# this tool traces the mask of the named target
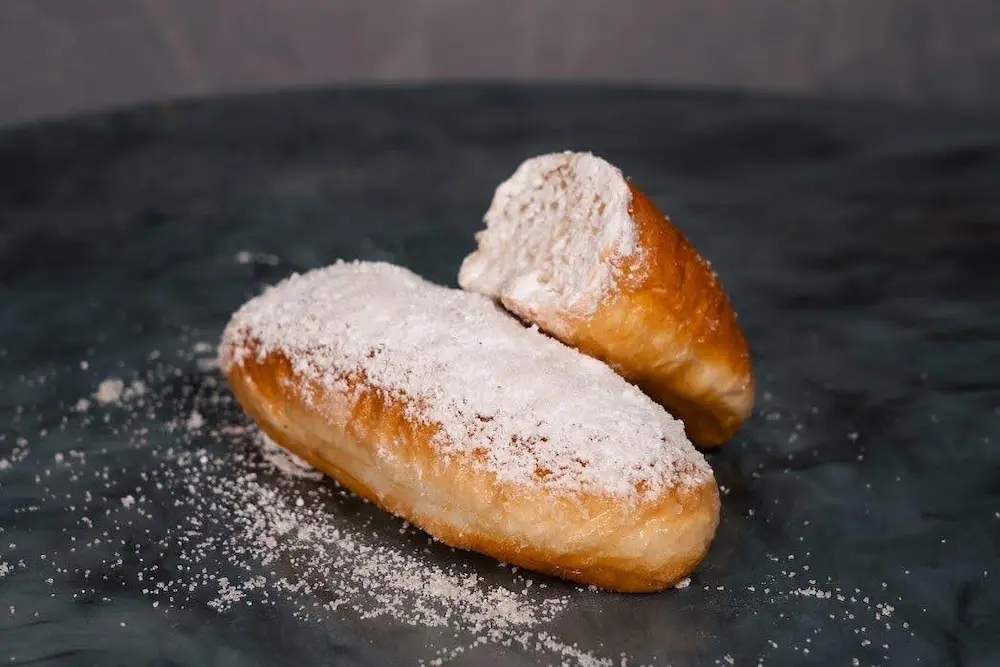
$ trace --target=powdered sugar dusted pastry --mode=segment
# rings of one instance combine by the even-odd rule
[[[682,424],[605,365],[521,324],[485,296],[432,285],[405,269],[381,263],[341,263],[287,280],[244,305],[226,326],[219,359],[238,401],[272,439],[377,505],[417,525],[449,545],[478,551],[509,563],[606,588],[634,592],[666,589],[691,572],[705,555],[717,527],[720,503],[717,485],[706,461],[686,438]]]
[[[755,387],[747,343],[725,292],[708,263],[646,195],[628,181],[616,167],[588,153],[565,152],[539,156],[523,162],[510,179],[500,185],[485,216],[485,229],[477,234],[478,248],[464,260],[458,277],[462,288],[494,297],[514,314],[587,354],[604,361],[683,420],[690,438],[701,446],[718,446],[733,436],[752,412]]]

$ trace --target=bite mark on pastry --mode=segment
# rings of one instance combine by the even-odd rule
[[[588,153],[562,152],[527,159],[496,191],[484,218],[485,228],[475,236],[479,247],[464,260],[458,278],[461,288],[495,298],[510,312],[585,353],[607,363],[684,421],[689,437],[701,447],[719,446],[734,436],[752,412],[756,386],[747,342],[725,291],[711,267],[679,229],[616,167]]]

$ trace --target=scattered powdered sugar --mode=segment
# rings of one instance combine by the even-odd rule
[[[275,618],[293,614],[297,623],[343,627],[355,639],[399,637],[388,653],[413,665],[488,664],[500,652],[530,664],[611,667],[636,664],[636,654],[655,664],[800,664],[851,649],[858,665],[889,664],[899,644],[911,641],[919,647],[913,604],[904,603],[890,582],[863,593],[840,567],[821,577],[808,549],[768,556],[749,541],[737,564],[723,555],[699,570],[687,587],[655,596],[614,596],[505,567],[471,553],[449,549],[315,474],[258,432],[235,405],[220,375],[197,372],[196,357],[213,349],[178,350],[179,368],[156,360],[133,376],[143,382],[144,393],[123,391],[117,403],[57,415],[58,447],[45,435],[49,419],[28,430],[37,416],[17,405],[10,423],[0,426],[0,444],[10,465],[0,468],[0,488],[22,488],[24,502],[0,507],[0,579],[5,579],[3,592],[30,591],[2,607],[22,646],[35,645],[54,622],[80,612],[80,604],[123,609],[129,628],[141,627],[143,611],[129,606],[140,593],[150,604],[145,614],[165,614],[168,623],[202,622],[205,609],[240,619],[263,606]],[[669,640],[668,618],[679,636],[687,633],[692,608],[726,623],[766,624],[758,649],[735,656],[729,632],[694,642]],[[662,637],[620,629],[637,615],[647,619]],[[23,661],[11,634],[0,646],[0,660]],[[183,427],[197,410],[204,424],[192,432]],[[735,530],[732,514],[720,530]],[[45,522],[31,523],[36,512],[44,512]],[[631,655],[618,654],[624,641]]]
[[[639,256],[638,232],[630,212],[632,196],[627,182],[619,169],[593,154],[568,151],[537,156],[524,161],[510,178],[498,186],[484,218],[485,229],[477,234],[478,248],[464,260],[459,273],[459,283],[463,288],[499,298],[516,312],[527,315],[533,312],[590,315],[615,290],[621,275],[620,265],[625,258],[633,258],[633,273],[644,265],[634,262]]]
[[[361,370],[370,384],[408,401],[411,420],[440,425],[436,444],[444,454],[470,452],[484,455],[476,461],[503,482],[569,491],[583,490],[628,498],[707,483],[713,475],[704,458],[688,441],[681,423],[605,365],[515,321],[485,296],[433,285],[404,268],[382,263],[344,262],[290,278],[244,305],[234,316],[224,334],[220,357],[223,368],[242,363],[253,353],[260,359],[275,351],[286,355],[301,378],[321,383],[329,393],[344,392],[343,377]]]
[[[324,474],[312,467],[309,463],[277,444],[262,431],[258,431],[257,438],[264,460],[283,474],[293,477],[316,480],[322,478]]]
[[[125,386],[124,382],[119,378],[109,378],[102,381],[99,385],[93,396],[101,405],[105,405],[118,402],[121,398],[123,394]]]
[[[205,422],[204,418],[200,412],[196,410],[192,410],[186,421],[185,425],[188,430],[195,431],[203,427]]]
[[[231,524],[237,529],[229,544],[234,556],[240,546],[256,557],[262,570],[277,568],[283,573],[272,580],[260,578],[239,585],[228,580],[218,582],[218,593],[210,605],[223,612],[252,593],[262,589],[317,600],[320,610],[332,612],[345,607],[362,619],[386,617],[407,625],[456,628],[475,636],[487,635],[491,641],[503,641],[513,634],[549,621],[566,606],[566,598],[550,596],[533,599],[507,587],[488,585],[471,569],[457,565],[443,566],[362,530],[352,529],[330,510],[330,494],[312,492],[308,503],[292,498],[278,485],[249,473],[229,484],[206,471],[207,481],[212,482],[212,493],[200,502],[222,502],[235,508]],[[210,550],[217,542],[217,535],[206,535],[204,543],[194,543],[193,551]],[[309,615],[320,612],[304,609]],[[238,563],[246,559],[237,555]]]
[[[192,347],[192,352],[196,355],[200,355],[215,354],[216,351],[212,344],[205,341],[200,341],[195,343]]]
[[[101,405],[119,405],[144,395],[146,391],[146,384],[141,380],[134,380],[130,385],[126,385],[122,378],[111,377],[101,381],[92,397]],[[90,403],[85,399],[80,399],[75,406],[77,411],[84,412],[90,407]]]
[[[219,365],[217,357],[201,357],[196,359],[197,369],[202,372],[207,372],[218,369]]]
[[[273,266],[279,264],[279,259],[276,255],[264,253],[256,253],[246,250],[241,250],[236,253],[234,257],[237,263],[245,265],[256,262]]]
[[[192,351],[198,371],[204,373],[208,373],[219,368],[219,364],[217,351],[214,345],[204,341],[199,341],[193,346]]]
[[[157,364],[132,383],[112,378],[101,382],[106,410],[70,411],[81,427],[108,431],[129,444],[134,455],[116,454],[113,467],[102,461],[105,450],[55,452],[47,457],[53,467],[36,479],[46,501],[60,504],[69,522],[68,543],[51,554],[37,554],[37,567],[52,567],[51,587],[56,576],[78,583],[73,598],[113,603],[115,594],[106,584],[113,579],[148,598],[151,607],[165,614],[193,607],[205,607],[226,615],[241,608],[291,605],[300,622],[348,619],[419,628],[440,638],[418,664],[442,664],[495,645],[513,646],[550,655],[542,663],[613,667],[610,660],[562,642],[548,628],[569,605],[568,584],[559,591],[531,580],[532,573],[515,574],[430,540],[426,534],[370,506],[267,438],[241,413],[218,374],[199,377],[194,384],[175,385],[181,370]],[[15,565],[0,558],[0,579],[15,571]],[[190,362],[208,350],[200,348],[177,355]],[[28,456],[27,441],[18,439],[17,460]],[[13,541],[0,547],[18,549]],[[59,479],[59,491],[49,486]],[[18,511],[38,511],[36,505]],[[63,419],[62,430],[73,423]]]
[[[6,456],[0,460],[0,471],[10,470],[15,465],[25,460],[31,452],[31,448],[27,439],[23,437],[17,437],[14,441],[14,447],[8,451]],[[5,439],[0,436],[0,443]]]

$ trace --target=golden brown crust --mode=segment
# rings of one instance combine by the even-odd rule
[[[707,553],[719,520],[720,499],[714,479],[694,489],[675,489],[631,503],[603,495],[556,493],[541,486],[532,487],[503,483],[464,454],[445,456],[431,442],[439,426],[414,423],[406,417],[407,399],[393,398],[358,374],[343,378],[344,391],[330,391],[295,374],[289,359],[277,351],[259,360],[252,353],[226,371],[228,380],[239,403],[272,439],[376,505],[413,523],[450,546],[478,551],[505,562],[579,582],[624,592],[650,592],[666,589],[693,571]],[[253,348],[253,341],[237,341],[232,343]]]
[[[719,446],[734,436],[751,414],[756,393],[749,348],[728,297],[708,263],[681,232],[640,189],[629,183],[632,195],[631,214],[639,232],[640,246],[644,251],[645,279],[633,290],[627,290],[604,306],[589,320],[577,345],[585,352],[603,359],[683,420],[691,440],[703,447]],[[624,267],[627,285],[629,266]]]
[[[755,390],[749,347],[726,294],[706,260],[643,192],[633,185],[618,168],[589,153],[566,151],[537,156],[524,161],[512,176],[498,186],[484,218],[486,228],[476,235],[477,249],[464,260],[458,276],[461,287],[496,299],[509,311],[561,341],[604,362],[684,421],[688,438],[701,447],[716,447],[733,437],[752,412]]]
[[[615,260],[619,274],[616,290],[590,314],[546,311],[524,306],[515,298],[500,298],[505,307],[582,352],[602,360],[684,421],[688,437],[700,447],[718,447],[734,436],[753,411],[755,384],[747,342],[728,297],[709,265],[689,241],[642,191],[629,182],[632,197],[629,211],[638,232],[638,252]]]

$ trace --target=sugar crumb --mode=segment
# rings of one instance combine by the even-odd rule
[[[205,420],[202,414],[197,410],[192,410],[184,424],[188,431],[196,431],[202,428],[205,424]]]
[[[107,378],[99,384],[93,396],[99,404],[106,405],[116,403],[120,400],[123,394],[125,386],[124,381],[119,378]]]

